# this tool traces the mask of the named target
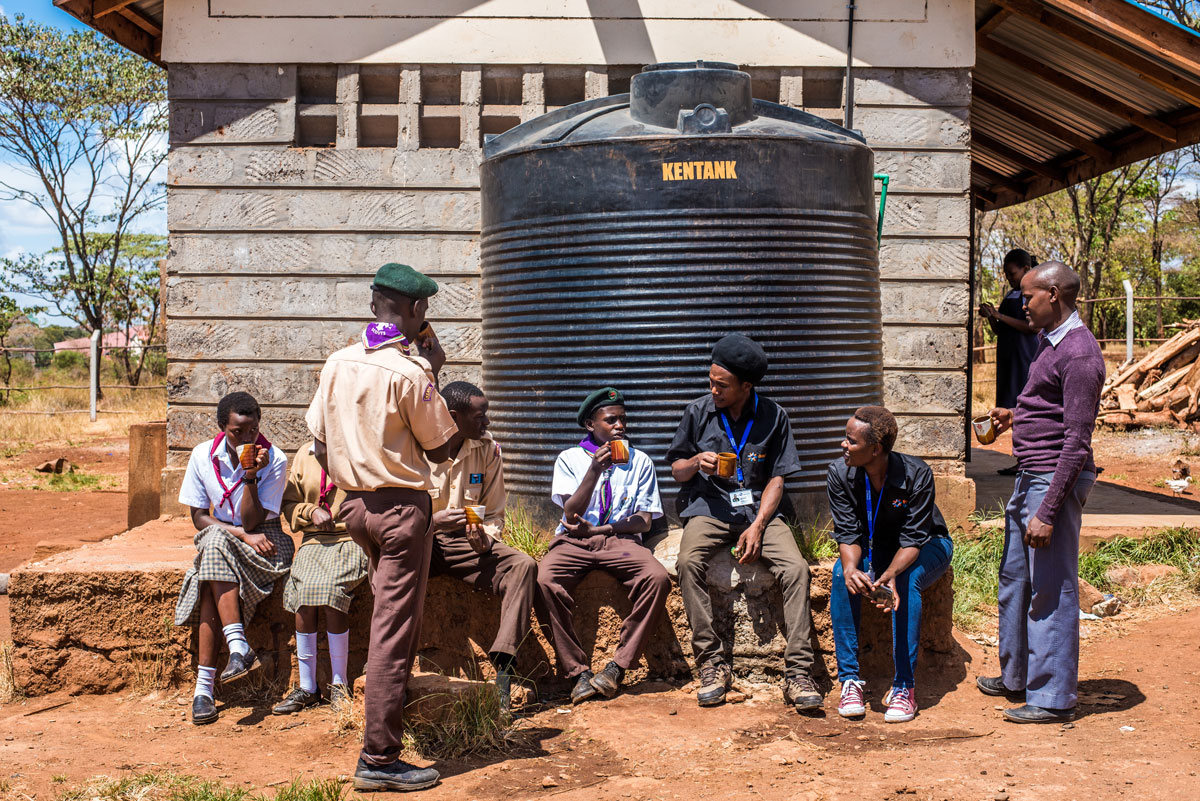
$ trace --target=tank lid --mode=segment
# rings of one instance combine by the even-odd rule
[[[695,115],[702,127],[712,130],[719,124],[726,131],[753,118],[752,82],[749,74],[738,70],[736,65],[722,62],[697,61],[661,63],[648,66],[632,78],[630,88],[630,114],[635,121],[656,127],[681,130],[688,124],[687,119]]]

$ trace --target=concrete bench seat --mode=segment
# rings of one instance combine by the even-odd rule
[[[174,607],[183,576],[194,557],[192,524],[188,519],[164,517],[102,542],[21,566],[11,576],[10,587],[15,680],[24,693],[35,695],[66,689],[73,693],[112,692],[135,686],[149,674],[183,685],[194,677],[195,631],[172,626]],[[765,565],[739,567],[723,552],[710,569],[718,630],[733,647],[735,675],[750,682],[776,679],[783,674],[782,603]],[[499,599],[443,576],[430,581],[419,655],[421,670],[474,678],[492,676],[486,655],[499,619]],[[615,651],[621,619],[630,607],[622,587],[607,574],[593,573],[578,587],[576,621],[584,646],[593,650],[593,667],[600,669]],[[691,676],[690,633],[677,585],[667,602],[667,615],[631,681],[649,678],[686,682]],[[282,683],[293,678],[294,618],[281,607],[282,581],[247,627],[247,638],[266,663],[267,674]],[[961,675],[962,658],[951,631],[952,583],[948,573],[925,593],[921,675],[952,668]],[[831,562],[812,566],[812,607],[818,678],[828,687],[836,673],[829,613]],[[867,681],[887,682],[891,675],[891,634],[887,616],[864,604],[861,664]],[[518,671],[545,688],[562,687],[552,647],[536,625],[518,653]],[[351,611],[351,674],[360,675],[367,653],[371,595],[364,583]],[[650,544],[673,577],[680,532],[675,530]],[[321,636],[320,679],[327,682],[326,642]]]

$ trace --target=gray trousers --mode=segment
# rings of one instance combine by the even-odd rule
[[[709,565],[720,550],[727,550],[735,545],[748,524],[732,524],[698,515],[688,520],[683,531],[677,565],[681,593],[692,632],[693,653],[698,667],[717,661],[726,661],[725,648],[714,628],[712,604],[706,576]],[[765,527],[760,557],[780,585],[786,631],[785,669],[788,676],[810,676],[813,666],[813,653],[811,645],[811,615],[809,603],[810,570],[787,524],[777,516]]]
[[[1053,473],[1019,472],[1006,513],[1006,536],[999,577],[999,651],[1003,684],[1012,691],[1025,690],[1027,704],[1052,709],[1070,709],[1077,705],[1079,637],[1078,560],[1082,508],[1097,476],[1091,472],[1081,473],[1074,487],[1067,494],[1056,518],[1049,546],[1036,549],[1024,545],[1023,538],[1028,521],[1034,517],[1047,492]]]

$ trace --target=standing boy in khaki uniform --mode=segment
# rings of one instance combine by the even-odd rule
[[[415,790],[433,786],[440,776],[433,768],[420,769],[401,760],[405,689],[416,653],[430,560],[431,481],[429,464],[446,461],[456,426],[436,388],[436,376],[447,357],[432,332],[422,332],[429,299],[438,290],[435,282],[410,267],[392,263],[379,268],[372,286],[371,310],[376,320],[367,326],[361,341],[330,355],[322,371],[319,386],[305,419],[314,439],[314,454],[334,483],[348,493],[341,512],[348,531],[369,556],[374,600],[367,671],[365,740],[352,783],[359,790]]]
[[[516,649],[529,631],[531,613],[537,590],[537,563],[529,556],[501,542],[505,518],[506,497],[500,448],[488,433],[488,402],[481,389],[467,382],[452,382],[441,391],[459,431],[450,439],[452,460],[432,467],[436,496],[433,501],[434,541],[430,575],[448,575],[501,597],[501,617],[497,633],[488,654],[496,669],[502,709],[509,709]],[[465,506],[485,506],[485,516],[481,526],[467,523]]]

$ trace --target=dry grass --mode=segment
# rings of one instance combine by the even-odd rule
[[[348,736],[357,739],[362,737],[365,727],[365,712],[364,701],[360,696],[331,706],[332,715],[332,734],[339,736]]]
[[[69,445],[89,440],[126,438],[131,424],[166,418],[166,389],[146,389],[142,390],[107,390],[95,423],[90,422],[88,412],[89,399],[87,390],[53,390],[15,394],[8,405],[0,407],[0,447],[7,453],[19,453],[36,443],[65,442]],[[63,413],[67,410],[80,410],[84,413]],[[56,412],[52,414],[30,414],[30,412]]]
[[[316,779],[305,782],[298,778],[274,791],[273,795],[252,792],[245,788],[228,786],[196,777],[165,772],[130,773],[117,778],[98,776],[78,786],[65,788],[58,792],[56,801],[344,801],[347,795],[347,782],[343,779]],[[56,776],[55,783],[65,784],[65,775],[61,783]],[[30,798],[26,794],[12,796]]]
[[[501,711],[498,694],[491,683],[487,683],[469,689],[456,696],[450,709],[435,722],[417,720],[406,726],[404,737],[405,749],[425,759],[449,759],[510,751],[517,743],[517,730],[511,717]]]
[[[0,705],[23,699],[23,695],[16,686],[12,659],[13,643],[9,641],[0,643]]]
[[[131,661],[132,674],[130,684],[132,690],[136,695],[144,696],[156,691],[168,689],[171,685],[173,679],[169,648],[172,642],[173,619],[163,616],[163,630],[161,642],[154,644],[132,656]]]

